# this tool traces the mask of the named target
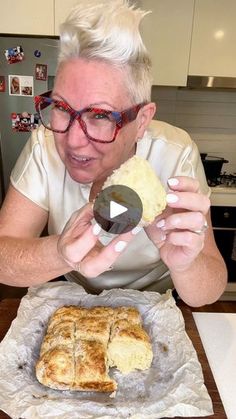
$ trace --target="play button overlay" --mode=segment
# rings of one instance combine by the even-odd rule
[[[117,203],[118,202],[111,201],[110,204],[110,218],[112,219],[118,216],[119,215],[123,214],[124,212],[128,211],[128,208],[124,207],[124,206]]]
[[[122,185],[112,185],[101,191],[95,201],[93,210],[94,212],[94,217],[98,224],[107,232],[114,234],[119,234],[127,232],[131,230],[138,225],[142,217],[143,209],[141,200],[137,193],[129,187]]]

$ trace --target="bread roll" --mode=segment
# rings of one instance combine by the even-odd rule
[[[144,225],[151,223],[155,218],[158,215],[166,208],[166,192],[155,172],[148,161],[140,157],[135,155],[124,163],[109,176],[105,182],[102,188],[103,189],[110,186],[117,185],[124,185],[134,190],[140,197],[143,207],[142,221]]]
[[[69,390],[111,392],[117,389],[117,383],[109,377],[109,367],[117,367],[122,373],[127,373],[136,369],[144,370],[150,367],[152,360],[152,350],[150,340],[147,334],[142,328],[141,317],[137,309],[133,307],[119,307],[115,308],[99,306],[90,309],[74,306],[60,307],[52,316],[49,322],[46,334],[41,346],[40,357],[36,365],[36,376],[39,382],[46,386],[60,390]]]

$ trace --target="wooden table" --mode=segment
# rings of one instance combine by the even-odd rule
[[[202,367],[205,383],[213,403],[214,415],[205,417],[207,419],[227,419],[216,385],[211,371],[194,321],[192,314],[192,311],[212,312],[236,312],[236,302],[218,302],[214,304],[197,309],[193,309],[189,307],[180,300],[178,300],[177,304],[180,308],[183,314],[185,320],[186,330],[195,348]],[[10,299],[1,300],[0,305],[0,340],[2,340],[11,324],[12,320],[16,317],[17,311],[20,301],[21,300],[16,298]],[[0,412],[0,419],[9,419],[8,415],[1,411]],[[199,419],[195,417],[194,419]]]

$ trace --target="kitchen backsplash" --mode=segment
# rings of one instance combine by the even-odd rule
[[[198,146],[200,152],[205,152],[211,155],[223,157],[230,162],[223,165],[223,171],[230,173],[236,173],[236,91],[218,90],[192,90],[183,88],[171,87],[153,86],[152,100],[156,102],[157,108],[155,119],[162,120],[186,130]]]

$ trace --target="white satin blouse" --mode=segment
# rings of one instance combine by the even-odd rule
[[[91,184],[82,185],[76,182],[70,177],[55,148],[53,133],[42,127],[34,131],[19,157],[11,174],[11,184],[21,193],[38,205],[48,211],[48,234],[60,234],[72,213],[87,203],[89,199]],[[169,280],[163,285],[163,279],[168,271],[164,263],[160,260],[159,251],[148,238],[145,231],[141,231],[127,247],[117,260],[112,271],[106,272],[96,278],[86,279],[77,272],[72,272],[66,276],[68,280],[78,282],[89,292],[97,293],[104,289],[117,288],[150,289],[162,292],[171,286]],[[152,121],[150,128],[137,144],[136,154],[148,160],[167,190],[167,179],[177,175],[184,175],[196,178],[200,181],[201,189],[204,194],[210,195],[210,189],[207,184],[199,153],[196,145],[185,131],[160,121]]]

